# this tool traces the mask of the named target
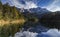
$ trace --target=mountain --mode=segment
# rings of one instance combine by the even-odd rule
[[[56,28],[60,29],[60,11],[55,11],[57,12],[50,12],[46,14],[45,14],[40,18],[40,22],[44,24],[44,26],[52,28]]]
[[[36,8],[32,8],[28,9],[20,8],[17,9],[25,15],[23,16],[26,16],[27,17],[29,13],[31,15],[29,16],[34,16],[40,19],[43,15],[49,12],[52,12],[44,8],[38,7]]]
[[[29,12],[35,13],[37,17],[41,17],[45,14],[49,12],[52,12],[50,11],[45,8],[37,7],[38,8],[34,8],[28,9],[31,11]]]
[[[50,11],[45,8],[37,7],[38,8],[33,8],[27,9],[21,8],[20,11],[25,12],[35,13],[39,13],[50,12]]]
[[[34,8],[28,9],[32,12],[38,12],[36,13],[43,12],[41,13],[45,12],[49,12],[47,9],[38,7],[36,8]]]

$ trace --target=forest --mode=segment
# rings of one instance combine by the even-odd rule
[[[20,13],[22,12],[19,12],[15,6],[12,6],[12,7],[7,3],[3,5],[0,1],[0,37],[9,37],[10,35],[13,36],[16,32],[20,30],[20,29],[23,25],[25,21],[24,16]]]

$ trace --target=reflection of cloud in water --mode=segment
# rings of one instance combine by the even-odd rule
[[[28,32],[30,31],[25,31],[23,32],[17,32],[15,35],[15,37],[35,37],[39,34],[38,33]]]
[[[27,31],[22,31],[24,32],[20,31],[22,32],[17,32],[15,35],[15,37],[60,37],[60,31],[57,29],[51,29],[46,32],[36,33],[35,33]]]
[[[42,32],[40,35],[39,33],[37,37],[60,37],[60,31],[57,30],[59,29],[51,29],[46,32]]]

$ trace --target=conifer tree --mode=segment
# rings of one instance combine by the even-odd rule
[[[20,18],[19,17],[19,13],[15,6],[14,5],[13,9],[15,16],[16,19]]]
[[[0,20],[3,16],[2,15],[3,6],[1,0],[0,2]]]

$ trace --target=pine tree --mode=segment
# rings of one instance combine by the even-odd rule
[[[18,19],[19,17],[19,13],[15,6],[14,5],[13,10],[15,14],[15,19]]]
[[[9,10],[8,3],[4,5],[3,6],[3,13],[4,19],[7,18],[8,18],[8,14]]]
[[[3,6],[1,0],[0,2],[0,20],[3,16],[2,15]]]

